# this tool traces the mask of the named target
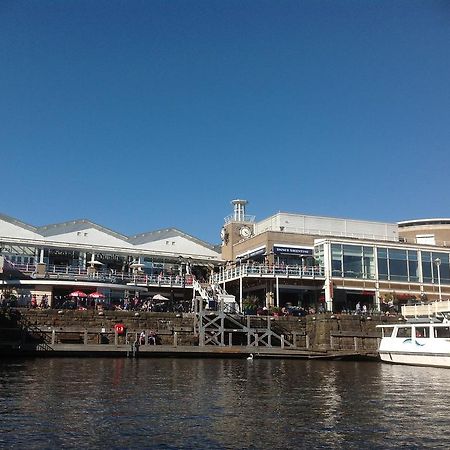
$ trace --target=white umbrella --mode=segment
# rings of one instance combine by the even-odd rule
[[[169,299],[165,297],[160,294],[157,294],[153,296],[152,299],[155,300],[168,301]]]

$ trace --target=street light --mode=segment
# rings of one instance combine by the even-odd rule
[[[440,273],[440,266],[441,262],[440,258],[436,258],[434,261],[437,267],[438,283],[439,296],[439,300],[441,300],[441,290]]]

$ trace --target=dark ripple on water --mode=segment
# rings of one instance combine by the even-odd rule
[[[450,422],[450,407],[445,400],[450,394],[450,370],[444,369],[386,365],[379,363],[261,360],[157,359],[64,359],[3,360],[0,364],[0,448],[85,448],[216,449],[292,449],[299,448],[344,449],[427,448],[450,448],[447,427]]]

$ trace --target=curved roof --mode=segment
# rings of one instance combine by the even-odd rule
[[[426,219],[417,219],[398,222],[398,226],[401,227],[411,227],[415,226],[434,225],[450,225],[450,218],[430,218]]]

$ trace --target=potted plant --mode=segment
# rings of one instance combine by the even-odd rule
[[[281,308],[274,306],[270,308],[270,314],[276,317],[280,316],[281,314]]]
[[[246,297],[243,301],[243,310],[244,314],[249,315],[255,315],[257,311],[258,305],[258,298],[255,296],[248,296],[250,297]]]

